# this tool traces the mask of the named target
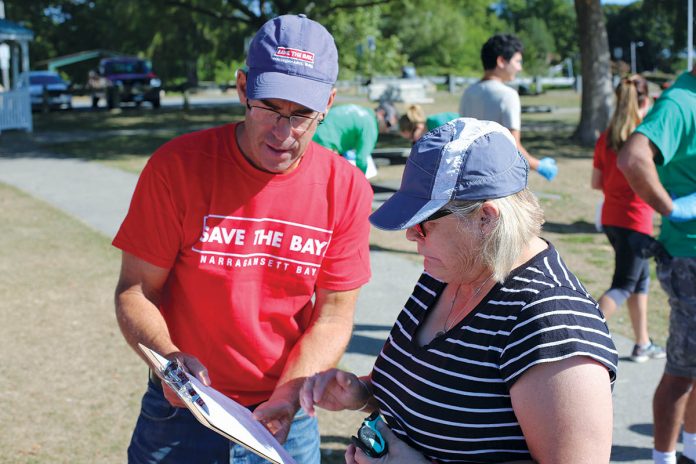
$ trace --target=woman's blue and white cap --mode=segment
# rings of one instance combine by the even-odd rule
[[[529,169],[528,163],[518,150],[512,134],[498,123],[470,118],[458,118],[425,134],[413,147],[405,167],[400,188],[370,216],[370,222],[377,228],[388,230],[402,230],[418,224],[453,200],[485,200],[506,197],[526,188]]]

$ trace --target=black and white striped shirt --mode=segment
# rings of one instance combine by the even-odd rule
[[[565,359],[574,356],[587,356],[607,367],[612,384],[616,376],[618,356],[603,317],[595,302],[576,277],[567,268],[555,248],[549,248],[512,272],[502,285],[498,283],[463,321],[425,346],[418,345],[414,334],[447,285],[424,272],[395,324],[375,364],[372,375],[376,396],[385,419],[395,434],[428,457],[443,462],[474,463],[494,463],[530,458],[528,448],[511,404],[510,387],[531,367],[540,363]]]

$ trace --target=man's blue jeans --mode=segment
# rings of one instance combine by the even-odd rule
[[[194,463],[209,464],[261,464],[267,461],[242,447],[230,441],[199,423],[187,409],[172,407],[164,396],[161,387],[149,381],[147,391],[143,397],[140,414],[128,450],[128,463],[133,464],[157,463],[186,464]],[[287,440],[284,447],[299,464],[320,464],[319,433],[316,418],[310,417],[301,409],[295,417]]]

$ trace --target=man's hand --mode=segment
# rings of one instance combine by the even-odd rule
[[[255,418],[265,426],[274,436],[279,443],[283,444],[286,440],[296,412],[298,408],[295,402],[290,401],[283,399],[271,399],[261,404],[255,409],[253,414]]]
[[[176,359],[184,368],[184,370],[197,379],[203,384],[207,386],[212,385],[206,367],[194,356],[186,353],[178,352],[174,352],[165,357],[170,360]],[[165,382],[162,382],[163,394],[172,406],[182,408],[186,407],[184,402],[179,397]]]
[[[673,208],[668,217],[669,220],[673,222],[684,222],[696,219],[696,192],[679,198],[673,199]]]
[[[361,450],[356,448],[353,444],[349,445],[345,453],[345,458],[346,464],[431,464],[430,460],[398,438],[394,435],[386,424],[380,421],[376,424],[379,431],[387,443],[389,452],[380,458],[370,458]]]
[[[549,181],[553,180],[557,174],[558,168],[555,159],[549,157],[545,157],[539,161],[537,168],[538,173]]]

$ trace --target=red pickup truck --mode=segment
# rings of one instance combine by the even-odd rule
[[[162,82],[152,70],[151,63],[147,60],[135,57],[115,57],[102,59],[99,64],[98,71],[89,72],[88,87],[91,91],[92,99],[92,107],[96,108],[101,98],[105,98],[108,108],[117,108],[123,103],[133,103],[137,106],[146,101],[152,104],[153,108],[160,108],[160,96],[162,88]]]

